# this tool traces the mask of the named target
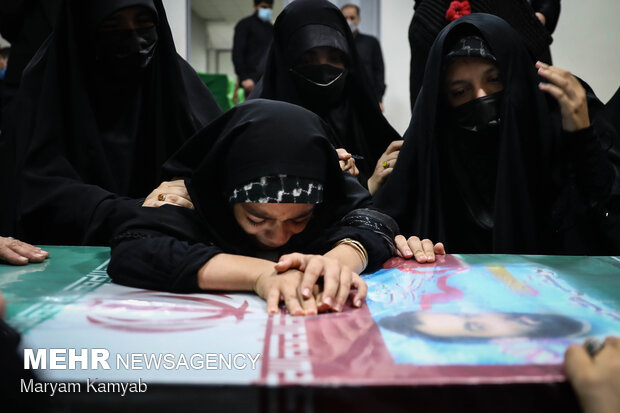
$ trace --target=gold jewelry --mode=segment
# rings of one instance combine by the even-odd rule
[[[387,161],[383,161],[382,165],[384,168],[388,168],[389,167],[389,163]]]
[[[167,194],[163,193],[161,193],[157,196],[157,200],[160,201],[165,201],[166,197]]]
[[[363,267],[360,273],[366,269],[369,260],[367,251],[366,250],[362,243],[356,240],[349,238],[345,238],[336,243],[336,246],[343,245],[348,245],[356,249],[356,250],[362,259],[363,263]]]

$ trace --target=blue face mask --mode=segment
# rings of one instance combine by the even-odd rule
[[[267,22],[271,20],[272,16],[272,9],[268,8],[262,8],[262,7],[258,9],[257,15],[260,20]]]
[[[6,67],[0,71],[0,79],[4,79],[7,67],[6,69]]]

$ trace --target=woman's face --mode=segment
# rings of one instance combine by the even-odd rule
[[[526,314],[497,313],[477,314],[460,314],[438,313],[428,313],[422,312],[417,314],[415,329],[428,335],[446,338],[455,336],[464,337],[490,338],[513,337],[526,337],[539,327],[540,321]]]
[[[294,65],[294,69],[305,66],[327,64],[343,70],[346,68],[345,63],[345,54],[340,50],[330,47],[317,47],[307,51],[301,56],[297,60]]]
[[[301,232],[305,229],[312,216],[315,206],[314,204],[241,203],[236,203],[233,207],[234,218],[246,233],[254,236],[261,246],[272,249],[280,247],[286,244],[292,236]]]
[[[448,68],[445,74],[444,81],[444,85],[448,102],[452,107],[456,107],[475,99],[488,95],[502,91],[504,87],[500,77],[500,72],[498,67],[487,59],[476,57],[463,57],[455,60]]]
[[[99,30],[104,31],[127,30],[131,30],[154,27],[155,23],[154,17],[149,9],[141,6],[133,6],[118,10],[104,20],[99,27]]]

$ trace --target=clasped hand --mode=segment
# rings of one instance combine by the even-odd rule
[[[313,315],[330,310],[341,312],[348,298],[352,288],[357,290],[352,298],[352,302],[355,307],[361,307],[367,293],[367,286],[360,276],[335,259],[320,255],[312,255],[297,253],[282,255],[273,272],[261,274],[257,279],[254,288],[255,292],[267,301],[267,311],[271,314],[277,313],[279,301],[284,301],[287,309],[291,315]]]

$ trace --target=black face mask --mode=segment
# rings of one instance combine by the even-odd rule
[[[497,92],[465,103],[452,109],[452,119],[455,125],[466,130],[473,132],[479,132],[489,134],[493,134],[499,128],[501,104],[503,95],[503,92]]]
[[[319,65],[311,65],[289,70],[293,75],[293,80],[296,86],[298,93],[310,108],[312,110],[328,109],[334,106],[341,100],[346,82],[347,74],[347,70],[338,68],[327,64],[321,64]]]
[[[96,49],[96,59],[99,70],[103,71],[106,76],[111,76],[118,80],[131,79],[137,75],[148,66],[155,52],[158,39],[157,29],[155,25],[153,27],[130,30],[124,30],[102,31],[98,33]]]
[[[479,227],[486,230],[492,229],[494,225],[494,210],[499,152],[501,142],[498,117],[493,116],[487,118],[479,117],[475,129],[470,127],[471,123],[459,124],[453,123],[449,126],[452,131],[449,135],[451,139],[446,151],[450,153],[453,175],[470,216]],[[471,101],[457,108],[458,109],[475,101]],[[470,110],[476,113],[476,108]],[[477,114],[484,113],[484,109]],[[487,113],[493,113],[490,109]],[[488,96],[476,100],[484,99]]]

